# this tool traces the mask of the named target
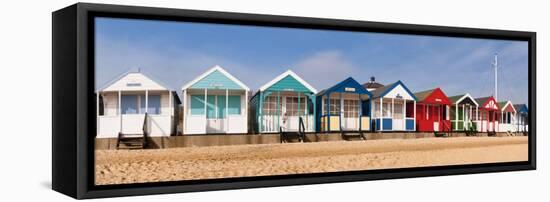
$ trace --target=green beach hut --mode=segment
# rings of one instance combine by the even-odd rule
[[[280,131],[299,131],[299,117],[303,120],[306,132],[315,132],[315,112],[316,107],[315,96],[318,91],[292,71],[288,70],[274,79],[262,86],[258,91],[250,100],[250,113],[253,118],[249,119],[251,127],[252,133],[276,133]]]

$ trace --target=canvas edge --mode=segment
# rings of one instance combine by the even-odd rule
[[[77,39],[74,45],[78,50],[75,59],[77,59],[77,72],[74,76],[78,85],[73,97],[78,107],[73,108],[66,107],[62,109],[76,111],[76,119],[78,123],[73,126],[77,134],[88,134],[95,124],[90,123],[94,121],[88,117],[88,113],[95,105],[88,103],[90,92],[93,97],[93,91],[86,92],[93,88],[93,66],[89,66],[90,51],[89,26],[89,12],[101,12],[128,13],[132,15],[163,16],[178,18],[178,13],[188,17],[204,18],[209,20],[228,19],[238,22],[248,18],[254,23],[273,25],[268,22],[287,23],[291,26],[298,26],[310,23],[314,26],[326,28],[349,28],[358,29],[362,27],[372,28],[376,31],[401,32],[411,32],[407,34],[432,34],[436,33],[464,37],[478,36],[483,38],[497,35],[506,38],[521,38],[529,41],[530,60],[529,64],[530,78],[530,117],[531,123],[529,141],[529,164],[488,166],[475,168],[448,168],[439,170],[432,168],[424,168],[417,171],[412,171],[405,169],[401,172],[378,173],[372,174],[343,174],[331,176],[307,178],[303,177],[288,178],[277,180],[246,180],[234,182],[212,183],[201,183],[189,185],[157,186],[153,183],[148,187],[93,190],[93,176],[89,175],[89,168],[93,169],[93,162],[90,162],[90,154],[93,160],[93,150],[89,149],[89,143],[93,141],[93,136],[87,135],[83,137],[79,135],[74,142],[64,136],[74,135],[74,133],[67,134],[60,132],[59,126],[54,126],[62,119],[57,100],[52,98],[52,188],[55,190],[75,198],[91,198],[138,195],[220,190],[313,184],[403,178],[437,176],[527,170],[536,170],[536,127],[535,123],[536,103],[535,79],[536,61],[536,33],[515,31],[433,26],[429,25],[419,25],[341,20],[250,14],[158,8],[82,3],[78,3],[59,11],[67,9],[76,9]],[[60,153],[61,149],[54,146],[61,143],[74,144],[71,150],[75,151],[76,157],[71,159],[67,162],[60,162],[53,159],[66,158],[71,155]],[[58,66],[52,55],[52,71],[53,84],[52,97],[56,96],[60,91],[55,87],[57,78],[64,74],[56,73],[56,69],[72,68],[64,65]],[[77,176],[73,177],[64,176],[65,180],[59,179],[60,167],[73,169]],[[59,42],[53,37],[53,55],[63,52],[55,48]],[[56,19],[54,19],[52,24],[56,24]],[[60,187],[75,187],[73,189]]]

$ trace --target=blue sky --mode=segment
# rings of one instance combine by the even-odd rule
[[[440,87],[448,96],[469,93],[476,97],[493,95],[494,70],[491,66],[495,52],[499,54],[499,100],[510,100],[515,103],[527,103],[528,82],[528,43],[521,41],[496,40],[371,33],[281,28],[158,21],[104,18],[97,18],[96,23],[96,88],[100,87],[127,71],[140,69],[180,93],[182,86],[214,65],[220,65],[255,91],[261,86],[286,70],[291,69],[320,91],[351,76],[361,83],[368,82],[371,76],[375,76],[378,82],[385,84],[401,80],[414,92]]]

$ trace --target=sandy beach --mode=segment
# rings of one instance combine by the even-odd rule
[[[448,165],[522,161],[528,160],[528,137],[458,137],[453,138],[391,139],[383,140],[322,142],[282,144],[247,145],[228,146],[194,147],[167,149],[135,150],[96,150],[96,185],[167,181],[235,177],[289,174],[394,168]]]

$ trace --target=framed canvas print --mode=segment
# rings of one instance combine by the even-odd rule
[[[53,189],[75,198],[88,198],[309,184],[525,170],[535,170],[536,116],[535,87],[536,37],[535,32],[494,30],[251,14],[79,3],[53,12],[53,174]]]

